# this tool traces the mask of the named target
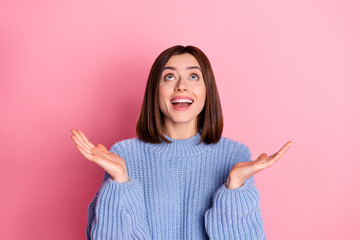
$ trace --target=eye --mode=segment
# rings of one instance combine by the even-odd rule
[[[196,74],[191,74],[190,78],[194,80],[199,79],[198,75]],[[192,78],[192,76],[195,76],[195,78]]]
[[[169,74],[165,76],[164,79],[167,80],[172,80],[174,79],[169,79],[169,77],[172,78],[170,77],[174,78],[175,77],[171,74]]]

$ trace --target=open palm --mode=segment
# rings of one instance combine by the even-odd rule
[[[121,183],[129,180],[129,179],[126,167],[125,160],[119,156],[114,153],[108,151],[104,145],[100,144],[96,146],[89,141],[85,135],[80,129],[76,130],[70,130],[74,135],[71,136],[72,140],[76,143],[76,146],[82,155],[89,160],[97,164],[101,167],[111,176],[113,180]]]
[[[292,141],[289,141],[277,152],[268,157],[266,153],[262,153],[256,160],[236,163],[231,170],[228,177],[226,184],[226,188],[236,188],[241,186],[245,181],[247,179],[251,176],[271,166],[279,160],[290,148],[293,143]]]

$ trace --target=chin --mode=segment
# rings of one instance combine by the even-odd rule
[[[192,122],[193,119],[172,119],[171,118],[172,122],[177,123],[188,123]]]
[[[196,120],[196,117],[190,118],[192,117],[186,117],[184,116],[180,117],[180,116],[178,117],[170,118],[171,121],[175,123],[187,123],[187,122],[189,123],[193,121],[195,118]]]

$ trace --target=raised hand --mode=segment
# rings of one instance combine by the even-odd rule
[[[104,145],[100,144],[96,146],[91,143],[80,129],[77,130],[73,129],[70,131],[74,134],[71,137],[76,144],[77,148],[84,157],[93,162],[97,164],[102,168],[110,175],[113,180],[121,183],[129,181],[129,178],[126,167],[125,160],[119,156],[114,153],[108,151]]]
[[[292,141],[289,141],[277,152],[268,157],[266,153],[262,153],[256,160],[252,161],[240,162],[234,165],[230,172],[226,182],[226,188],[231,188],[229,189],[236,188],[242,186],[246,179],[260,171],[271,166],[281,158],[290,148],[293,143]]]

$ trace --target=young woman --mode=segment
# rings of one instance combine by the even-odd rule
[[[288,142],[276,153],[270,156],[264,153],[253,161],[248,147],[244,144],[221,136],[223,128],[222,110],[213,72],[209,60],[201,50],[193,46],[182,46],[178,45],[165,50],[157,57],[150,71],[143,102],[136,128],[137,137],[120,141],[114,144],[109,151],[101,143],[96,146],[89,141],[81,130],[72,130],[72,138],[81,154],[105,170],[105,175],[100,187],[88,207],[88,217],[86,234],[89,239],[266,239],[260,206],[260,198],[252,175],[276,163],[289,148],[292,142]]]

